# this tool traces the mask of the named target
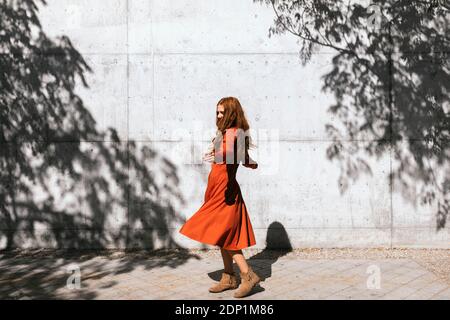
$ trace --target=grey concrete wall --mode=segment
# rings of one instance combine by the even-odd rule
[[[299,61],[297,39],[287,34],[268,38],[268,30],[274,18],[272,9],[249,1],[189,0],[48,0],[48,6],[42,6],[40,17],[45,31],[52,36],[67,35],[94,71],[87,75],[89,89],[78,85],[76,90],[97,123],[98,130],[116,129],[121,141],[83,141],[82,145],[88,153],[95,144],[113,148],[115,144],[126,143],[133,162],[128,163],[129,183],[135,197],[125,197],[127,191],[108,170],[99,169],[92,173],[104,177],[110,199],[100,227],[93,234],[90,224],[63,236],[70,239],[72,233],[86,240],[85,245],[110,247],[141,246],[156,248],[167,247],[203,247],[198,243],[177,233],[182,223],[201,206],[210,165],[199,160],[214,130],[215,105],[222,96],[235,96],[241,101],[256,139],[260,169],[252,170],[241,167],[238,172],[238,178],[257,238],[257,248],[264,248],[269,238],[287,242],[293,247],[450,247],[450,226],[437,230],[434,204],[422,206],[414,195],[403,195],[395,182],[390,183],[389,174],[398,164],[390,152],[379,159],[367,158],[372,172],[361,177],[343,194],[339,188],[339,164],[327,160],[326,149],[331,141],[324,130],[327,123],[340,124],[326,111],[333,102],[333,97],[322,92],[322,75],[329,70],[334,52],[328,49],[317,52],[305,67]],[[50,225],[35,222],[33,237],[29,237],[28,227],[18,228],[14,235],[22,247],[73,246],[71,241],[60,241]],[[90,203],[85,203],[82,197],[89,197],[84,186],[77,183],[77,188],[63,194],[60,185],[48,192],[59,201],[59,210],[78,212],[88,221],[95,213]],[[145,184],[136,167],[145,166],[152,174],[151,183]],[[60,178],[70,184],[71,178],[55,171],[53,179]],[[343,140],[344,145],[351,146],[355,141]],[[36,203],[43,192],[36,189]],[[94,242],[88,241],[100,234],[101,240]],[[266,135],[271,132],[275,134],[272,142]]]

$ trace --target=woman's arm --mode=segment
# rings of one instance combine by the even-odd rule
[[[245,163],[244,161],[243,166],[253,169],[257,169],[258,167],[258,163],[251,158],[248,153],[248,149],[246,147],[245,154]]]
[[[252,159],[249,154],[247,145],[244,139],[244,143],[238,143],[238,136],[235,131],[237,130],[231,131],[227,128],[224,139],[223,146],[223,160],[230,164],[237,164],[242,163],[246,168],[257,169],[258,165],[255,160]],[[228,139],[232,139],[234,143],[227,143],[226,140]]]
[[[248,167],[246,168],[256,169],[258,166],[257,162],[251,158],[248,152],[248,148],[247,143],[244,143],[245,154],[244,159],[243,166]],[[247,139],[247,137],[244,138]]]

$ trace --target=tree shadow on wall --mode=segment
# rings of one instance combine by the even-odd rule
[[[253,0],[259,3],[265,3],[275,11],[274,26],[270,27],[269,35],[287,32],[297,37],[301,45],[300,56],[303,65],[309,61],[316,49],[323,48],[333,49],[335,53],[332,58],[332,70],[323,76],[323,91],[333,93],[337,102],[327,110],[341,120],[339,126],[335,123],[326,125],[327,134],[333,141],[327,150],[327,158],[337,162],[340,167],[339,187],[342,194],[364,173],[372,174],[367,158],[380,159],[384,154],[392,158],[392,168],[388,177],[394,192],[399,192],[414,205],[425,204],[435,208],[437,230],[445,228],[450,208],[450,4],[445,1],[413,1],[409,0],[389,1],[373,0],[368,7],[356,2],[318,1]]]
[[[95,120],[75,92],[76,82],[88,87],[84,74],[92,71],[66,35],[53,40],[45,35],[38,18],[38,3],[28,0],[0,1],[0,123],[0,247],[7,250],[17,247],[49,247],[79,249],[99,249],[108,247],[131,248],[181,248],[172,237],[170,223],[184,222],[176,213],[175,206],[184,204],[184,200],[178,188],[179,180],[176,167],[167,159],[146,146],[139,146],[134,142],[121,141],[115,129],[110,127],[105,131],[97,130]],[[189,258],[187,254],[183,259],[173,260],[180,264]],[[36,290],[43,289],[44,283],[37,283]]]

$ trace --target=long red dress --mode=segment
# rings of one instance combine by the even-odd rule
[[[204,197],[204,202],[200,209],[191,216],[179,230],[180,233],[194,240],[211,245],[215,245],[228,250],[239,250],[256,244],[254,233],[247,209],[243,199],[239,185],[235,178],[239,163],[231,164],[226,164],[226,157],[234,154],[231,149],[236,147],[236,132],[237,128],[234,127],[227,130],[223,137],[223,141],[218,151],[224,156],[219,163],[211,162],[211,170],[209,174],[207,186]],[[227,136],[233,138],[234,144],[226,143]],[[243,164],[247,167],[252,167],[251,165]]]

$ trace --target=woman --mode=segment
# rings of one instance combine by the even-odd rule
[[[254,233],[238,182],[236,180],[236,171],[241,161],[245,167],[256,169],[259,165],[248,155],[248,150],[251,143],[251,137],[244,137],[244,132],[248,132],[249,126],[240,103],[236,97],[224,97],[217,103],[216,114],[217,136],[213,139],[209,150],[203,157],[204,161],[212,162],[203,204],[200,208],[181,228],[179,232],[192,239],[200,242],[220,246],[224,267],[220,282],[209,288],[210,293],[221,292],[225,290],[238,288],[234,295],[235,299],[246,296],[256,284],[260,282],[260,278],[247,263],[242,253],[242,249],[256,244]],[[233,258],[239,267],[241,282],[240,287],[233,269]]]

